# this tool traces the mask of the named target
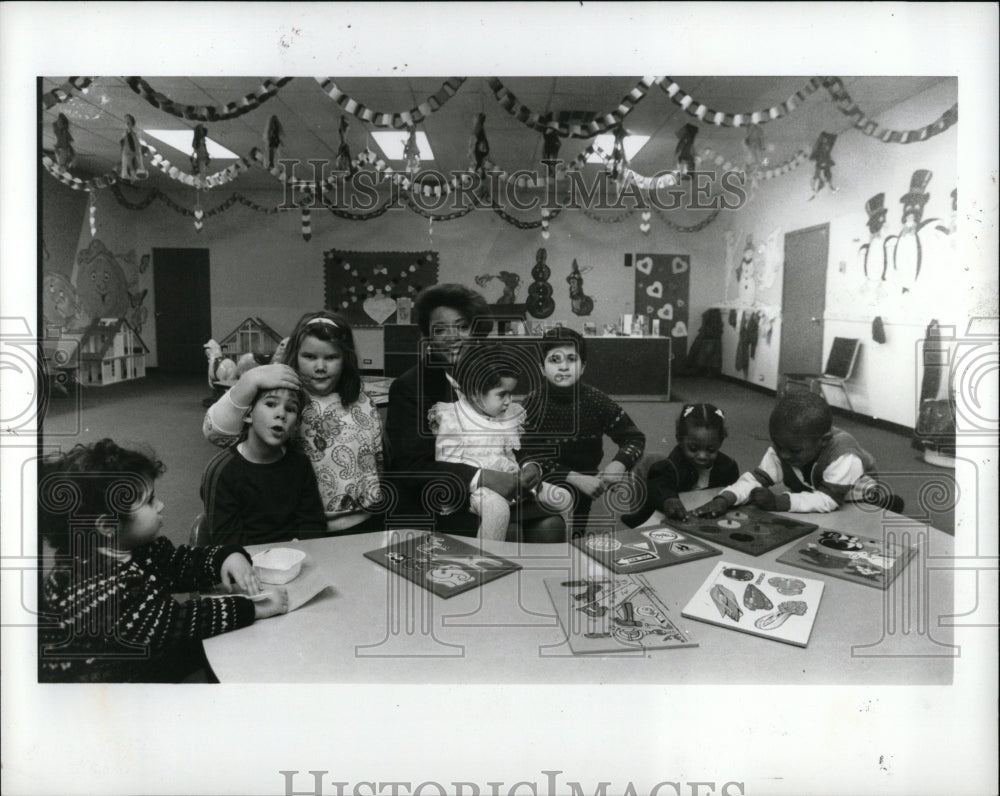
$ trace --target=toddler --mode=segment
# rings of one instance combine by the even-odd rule
[[[176,547],[160,533],[163,505],[155,496],[154,481],[164,468],[152,455],[122,448],[107,438],[91,445],[78,445],[66,454],[42,461],[39,476],[39,530],[55,551],[56,566],[43,583],[41,604],[54,621],[39,628],[39,682],[177,682],[205,665],[201,639],[251,624],[255,620],[287,611],[287,591],[274,587],[263,593],[247,553],[238,546]],[[179,602],[171,595],[176,592],[211,589],[220,581],[230,595]]]
[[[320,535],[326,531],[326,519],[311,462],[301,451],[289,449],[287,444],[297,428],[304,397],[302,390],[261,388],[244,420],[244,432],[239,443],[220,452],[209,464],[202,479],[201,494],[205,507],[205,527],[208,538],[213,544],[261,544]]]
[[[734,482],[740,475],[737,463],[720,450],[727,433],[724,414],[720,409],[709,403],[685,404],[676,422],[675,430],[677,443],[666,458],[653,463],[649,468],[646,478],[645,500],[641,508],[633,513],[622,517],[622,521],[629,527],[635,527],[643,523],[658,509],[668,518],[681,520],[686,518],[688,513],[679,497],[679,493],[698,489],[723,487]]]
[[[303,407],[295,443],[311,461],[318,485],[329,532],[351,532],[384,530],[384,518],[381,511],[383,499],[379,478],[382,460],[382,424],[377,410],[369,396],[364,392],[352,330],[344,318],[336,313],[322,311],[304,314],[289,338],[280,345],[271,364],[258,366],[245,372],[234,386],[207,411],[202,432],[214,444],[227,447],[237,443],[252,401],[261,388],[303,389],[309,400]]]
[[[429,426],[435,434],[435,457],[437,461],[463,463],[477,468],[518,474],[518,493],[523,501],[532,495],[539,505],[553,513],[561,513],[568,525],[571,496],[565,489],[541,482],[542,469],[537,463],[528,461],[520,465],[514,454],[519,448],[525,410],[511,399],[518,382],[516,366],[505,358],[503,349],[498,345],[483,346],[467,343],[463,348],[455,372],[458,389],[458,401],[436,403],[428,413]],[[479,537],[502,540],[506,538],[513,502],[485,486],[474,486],[470,494],[469,510],[480,518]]]
[[[772,443],[756,470],[745,473],[713,499],[692,512],[698,516],[717,517],[732,506],[750,503],[768,511],[815,512],[836,511],[846,501],[866,501],[869,490],[878,491],[874,478],[876,474],[874,457],[860,446],[851,434],[832,426],[832,412],[823,397],[811,392],[795,391],[780,398],[770,417],[769,430]],[[775,495],[770,488],[784,483],[789,491]]]

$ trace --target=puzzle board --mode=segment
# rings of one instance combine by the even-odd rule
[[[689,635],[674,623],[667,608],[643,576],[624,576],[619,578],[569,580],[561,578],[545,578],[544,583],[574,655],[597,654],[698,646]]]
[[[808,642],[824,588],[823,581],[793,576],[723,561],[718,563],[681,612],[682,616],[727,628],[804,647]]]
[[[441,597],[446,598],[472,589],[522,568],[519,564],[498,556],[485,553],[475,546],[446,535],[405,531],[400,534],[414,534],[376,550],[365,552],[364,556]]]
[[[613,533],[597,533],[573,539],[573,544],[611,570],[619,574],[645,571],[721,554],[721,551],[664,525],[657,525],[620,530]]]
[[[817,529],[817,525],[777,515],[752,506],[740,506],[715,519],[691,517],[685,520],[664,519],[664,524],[676,530],[756,556],[765,553]]]
[[[820,528],[815,532],[792,545],[777,558],[778,562],[795,566],[885,590],[916,553],[916,547],[903,545],[878,539],[847,534],[837,531]]]

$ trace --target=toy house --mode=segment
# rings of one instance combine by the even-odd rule
[[[145,358],[149,350],[138,334],[124,318],[99,318],[84,332],[76,351],[77,375],[78,382],[84,386],[104,386],[116,382],[145,377]]]
[[[240,356],[247,354],[262,355],[270,359],[283,337],[259,318],[249,317],[242,322],[229,334],[220,341],[222,355],[230,357],[238,362]]]

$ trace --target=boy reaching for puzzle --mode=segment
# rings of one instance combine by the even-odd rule
[[[832,413],[825,400],[817,394],[802,391],[789,394],[779,400],[770,417],[769,430],[772,443],[756,470],[746,473],[711,500],[691,512],[696,516],[717,517],[733,506],[750,503],[764,510],[812,513],[836,511],[844,502],[869,501],[881,492],[875,479],[876,473],[874,457],[860,446],[851,434],[832,426]],[[785,484],[789,491],[775,494],[770,487]]]

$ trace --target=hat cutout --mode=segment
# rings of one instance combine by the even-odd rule
[[[888,211],[884,206],[885,195],[883,191],[871,197],[865,204],[865,210],[868,216],[867,226],[873,234],[881,229],[885,221]]]
[[[909,192],[905,194],[900,198],[900,202],[906,205],[913,205],[922,206],[926,204],[929,198],[929,194],[926,189],[933,175],[930,170],[920,169],[913,172],[911,179]]]

